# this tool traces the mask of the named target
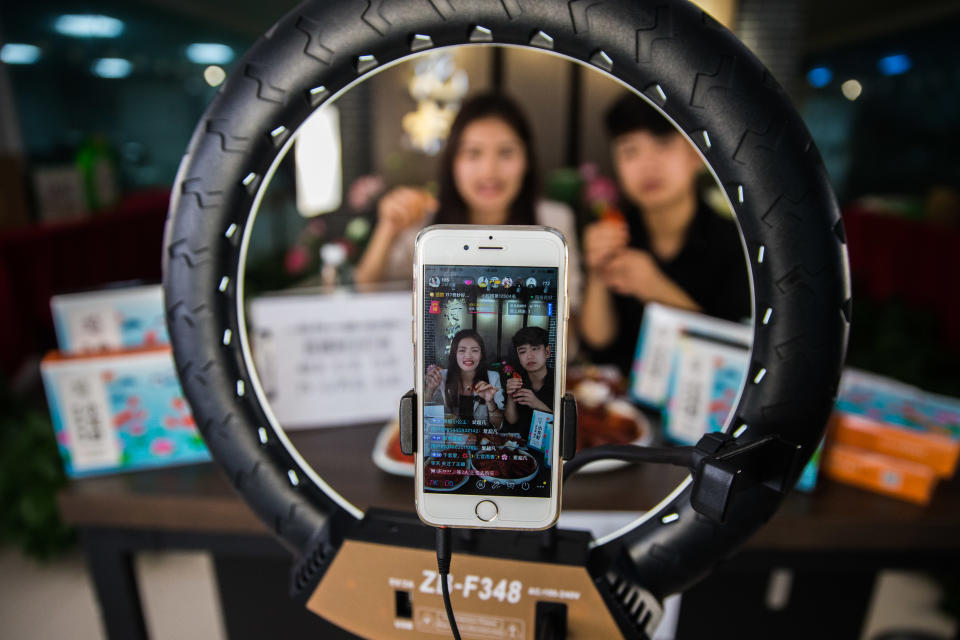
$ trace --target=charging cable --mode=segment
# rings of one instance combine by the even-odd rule
[[[451,534],[449,527],[436,527],[436,550],[438,570],[445,610],[452,633],[455,640],[461,640],[460,635],[453,611],[450,596],[448,579],[452,554]]]
[[[563,468],[563,475],[564,481],[589,463],[601,460],[618,460],[633,463],[658,463],[693,468],[695,459],[694,454],[696,448],[692,446],[662,447],[651,447],[632,445],[601,445],[580,451],[573,459],[564,463]]]

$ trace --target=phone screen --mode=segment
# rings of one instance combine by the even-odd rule
[[[558,268],[552,267],[424,265],[424,282],[422,336],[424,371],[423,425],[424,491],[485,496],[550,497],[551,491],[556,374]]]

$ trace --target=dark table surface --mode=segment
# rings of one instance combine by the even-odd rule
[[[845,486],[821,476],[813,494],[794,493],[787,498],[778,513],[747,542],[747,549],[793,552],[824,551],[887,551],[960,552],[960,483],[956,478],[940,483],[929,506],[921,507]],[[239,534],[268,534],[267,530],[233,490],[222,471],[211,463],[75,480],[58,497],[64,521],[75,526]],[[413,478],[391,475],[377,467],[372,460],[372,448],[382,425],[363,425],[292,432],[291,439],[324,480],[362,510],[372,506],[413,511]],[[564,510],[639,511],[652,507],[682,480],[686,472],[675,467],[643,465],[602,473],[575,476],[564,489]]]

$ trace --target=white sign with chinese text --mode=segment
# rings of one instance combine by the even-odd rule
[[[339,292],[334,294],[269,296],[252,300],[249,308],[253,357],[268,401],[281,426],[288,429],[340,425],[387,420],[397,415],[400,397],[413,386],[413,351],[411,341],[411,292],[389,292],[356,294]]]
[[[115,466],[120,462],[121,453],[114,432],[113,422],[105,386],[99,376],[77,373],[64,373],[57,382],[60,404],[60,414],[67,437],[72,466],[75,471],[83,471],[93,468]]]

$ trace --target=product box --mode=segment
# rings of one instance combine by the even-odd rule
[[[751,346],[753,337],[752,326],[726,321],[695,313],[679,310],[653,303],[645,305],[630,382],[630,394],[636,401],[655,409],[662,409],[666,403],[672,368],[676,360],[675,356],[678,341],[684,332],[696,334],[717,339],[716,341]]]
[[[209,460],[209,456],[181,390],[170,349],[162,347],[119,353],[73,356],[52,352],[43,359],[41,370],[58,446],[68,475],[73,477]]]
[[[165,322],[162,288],[156,285],[122,288],[52,296],[51,308],[60,351],[65,354],[73,354],[97,351],[158,346],[170,344]]]
[[[842,380],[831,437],[835,442],[876,452],[927,465],[941,477],[950,478],[955,472],[960,451],[960,400],[925,393],[919,389],[891,380],[853,370],[846,370]]]
[[[824,457],[823,468],[828,476],[836,480],[865,489],[923,505],[929,502],[938,479],[933,469],[927,465],[846,445],[838,442],[832,442]]]
[[[664,434],[668,439],[678,443],[695,444],[705,433],[722,430],[745,378],[749,363],[749,354],[747,346],[721,343],[683,331],[677,340],[662,422]]]
[[[668,385],[666,405],[662,413],[663,436],[677,444],[695,445],[705,433],[722,430],[738,397],[749,366],[748,342],[719,341],[713,337],[707,337],[684,329],[677,338],[674,363],[671,369],[671,379]],[[795,486],[798,490],[811,491],[815,487],[822,446],[822,442],[803,470]]]
[[[549,468],[552,457],[553,427],[554,421],[553,414],[538,410],[533,410],[532,414],[531,425],[529,436],[529,445],[534,448],[543,453],[546,464]]]

